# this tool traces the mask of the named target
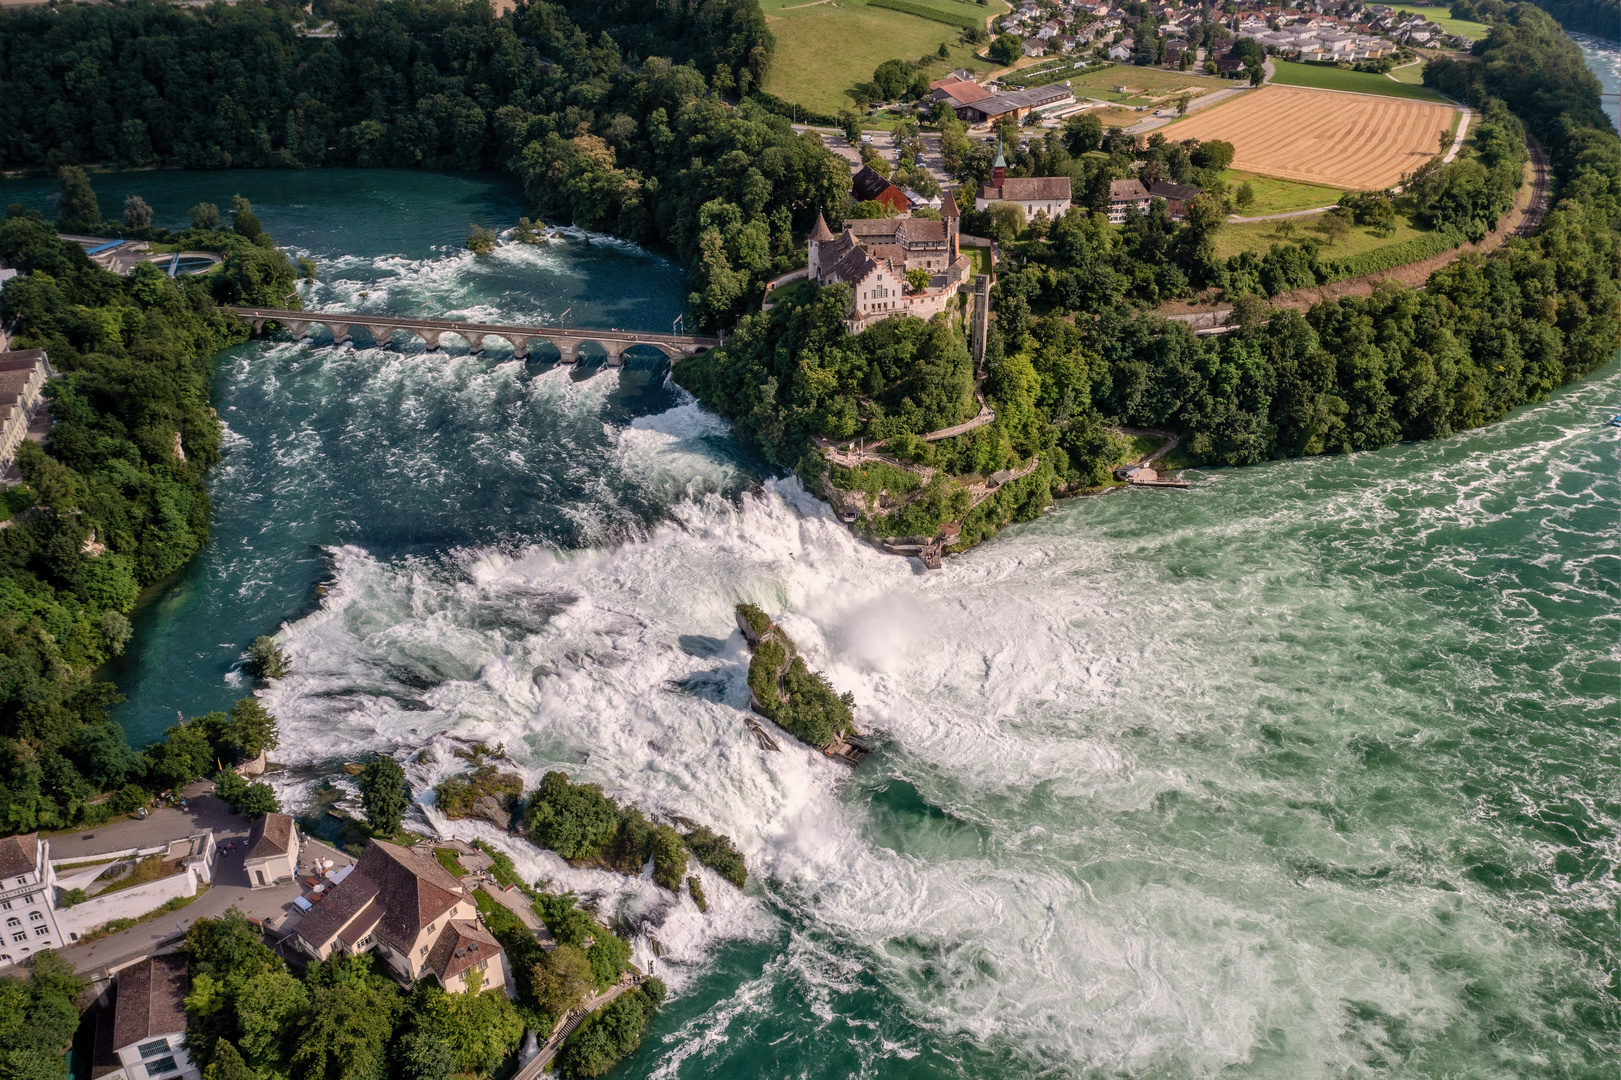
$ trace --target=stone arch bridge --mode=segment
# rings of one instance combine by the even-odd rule
[[[518,359],[527,358],[534,344],[547,342],[557,346],[563,363],[572,364],[581,361],[581,346],[592,343],[603,349],[609,366],[621,366],[625,351],[635,346],[649,346],[662,352],[672,363],[719,346],[723,341],[716,337],[576,328],[560,329],[408,318],[385,315],[362,315],[328,312],[308,312],[268,308],[233,306],[228,309],[252,324],[255,333],[261,332],[268,321],[283,324],[295,339],[303,339],[313,327],[322,326],[332,334],[335,343],[346,343],[357,328],[369,333],[380,347],[388,345],[395,332],[404,331],[422,339],[430,349],[440,348],[442,334],[453,334],[465,341],[471,354],[482,353],[487,340],[494,337],[508,342]]]

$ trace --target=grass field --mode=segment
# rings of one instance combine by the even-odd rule
[[[1394,69],[1389,73],[1389,77],[1399,82],[1409,85],[1421,85],[1425,63],[1421,59],[1419,62],[1407,64]]]
[[[1320,208],[1335,205],[1343,192],[1337,188],[1277,179],[1245,171],[1228,169],[1221,172],[1221,178],[1236,189],[1239,184],[1248,182],[1256,196],[1255,204],[1238,212],[1244,216],[1250,217]]]
[[[1375,73],[1342,70],[1338,68],[1276,60],[1273,84],[1335,90],[1436,102],[1448,102],[1447,98],[1430,88],[1396,81]]]
[[[1070,78],[1070,84],[1077,97],[1085,96],[1116,102],[1131,100],[1133,104],[1140,104],[1145,97],[1161,97],[1185,91],[1198,95],[1220,89],[1231,84],[1219,79],[1187,72],[1169,71],[1157,68],[1118,65],[1100,70],[1078,73]],[[1121,86],[1127,87],[1124,91],[1116,90]]]
[[[977,58],[969,48],[958,43],[958,29],[948,25],[901,12],[869,7],[856,0],[798,6],[763,0],[768,27],[778,41],[764,89],[786,100],[831,115],[854,106],[848,91],[858,84],[869,81],[878,65],[891,58],[912,61],[934,54],[943,42],[951,54],[924,71],[929,78],[939,78],[957,67],[983,73],[994,66]],[[964,4],[957,0],[911,0],[916,3],[949,11],[973,10],[988,17],[1008,9],[1000,0],[986,7]]]
[[[1322,235],[1310,228],[1316,217],[1304,217],[1282,222],[1261,222],[1224,225],[1215,235],[1216,257],[1223,260],[1247,249],[1264,254],[1273,243],[1294,242],[1304,238],[1322,239]],[[1395,233],[1387,237],[1378,237],[1367,228],[1353,227],[1332,245],[1324,244],[1320,249],[1320,257],[1324,259],[1345,258],[1417,238],[1425,233],[1414,228],[1405,218],[1397,216]],[[1286,235],[1278,226],[1292,225],[1292,234]]]
[[[1441,26],[1447,33],[1479,40],[1483,39],[1489,35],[1490,27],[1485,24],[1468,20],[1451,18],[1449,7],[1407,6],[1407,10]]]
[[[1452,126],[1458,113],[1450,106],[1366,95],[1332,93],[1289,86],[1270,85],[1203,109],[1163,129],[1167,139],[1223,139],[1235,146],[1234,168],[1266,176],[1342,189],[1380,190],[1392,185],[1436,155],[1441,131]]]

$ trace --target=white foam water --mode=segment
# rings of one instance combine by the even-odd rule
[[[468,548],[434,558],[378,559],[356,545],[332,550],[333,584],[317,611],[286,634],[294,674],[267,693],[291,758],[313,764],[370,751],[439,747],[435,765],[409,765],[419,791],[456,769],[448,741],[503,743],[529,784],[556,767],[652,814],[690,816],[734,837],[756,879],[742,896],[708,874],[711,918],[643,880],[571,868],[552,855],[426,808],[437,827],[507,846],[526,873],[594,897],[604,912],[660,941],[677,992],[707,996],[637,1060],[644,1075],[759,1066],[757,1038],[791,999],[813,1028],[869,1029],[856,1048],[805,1075],[890,1074],[921,1052],[932,1070],[977,1072],[960,1056],[992,1048],[1008,1072],[1148,1076],[1355,1076],[1403,1060],[1418,1074],[1524,1075],[1561,1058],[1559,1023],[1517,1003],[1604,994],[1604,964],[1577,944],[1583,918],[1621,896],[1606,872],[1567,873],[1543,901],[1501,886],[1481,865],[1527,876],[1566,857],[1505,821],[1504,784],[1538,786],[1538,807],[1581,796],[1598,774],[1557,778],[1588,752],[1574,745],[1549,763],[1535,718],[1615,709],[1586,674],[1614,645],[1548,603],[1613,603],[1615,545],[1593,500],[1615,500],[1615,442],[1581,417],[1619,384],[1614,373],[1544,408],[1451,442],[1199,476],[1191,493],[1138,492],[1072,503],[928,574],[859,543],[791,480],[733,499],[679,487],[718,465],[701,447],[718,423],[689,402],[620,430],[616,452],[672,495],[668,522],[638,538],[583,550]],[[786,738],[781,753],[762,752],[744,730],[746,654],[731,613],[740,600],[769,610],[840,690],[850,690],[885,749],[855,774]],[[773,959],[717,996],[703,973],[729,941],[767,947]],[[1478,756],[1503,754],[1496,725],[1524,760],[1469,802]],[[1587,798],[1594,830],[1614,829],[1613,812]],[[1616,859],[1614,842],[1584,846],[1582,858]]]

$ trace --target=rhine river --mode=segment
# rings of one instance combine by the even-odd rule
[[[526,875],[577,891],[626,928],[674,992],[641,1051],[615,1075],[638,1077],[1611,1077],[1621,1048],[1621,784],[1616,510],[1621,501],[1620,365],[1480,432],[1373,453],[1189,473],[1193,488],[1073,500],[930,573],[855,543],[824,506],[767,469],[648,360],[622,372],[578,372],[488,355],[269,341],[249,342],[220,357],[214,402],[227,431],[209,547],[138,613],[135,649],[115,674],[129,699],[117,713],[134,742],[249,691],[239,654],[256,634],[282,632],[295,672],[265,694],[282,727],[280,794],[290,807],[313,807],[344,761],[378,750],[400,754],[419,792],[453,771],[455,741],[503,743],[529,783],[560,768],[646,810],[700,820],[737,839],[752,873],[742,894],[708,874],[709,915],[643,882],[582,870],[502,836]],[[666,329],[682,305],[680,269],[658,256],[597,236],[476,258],[460,249],[469,221],[508,227],[522,211],[515,190],[494,178],[332,170],[302,173],[136,174],[96,178],[105,209],[138,191],[173,225],[193,202],[246,194],[278,241],[321,265],[307,306],[522,322]],[[744,729],[746,655],[731,620],[740,599],[771,611],[857,707],[882,749],[854,773],[795,746],[762,753]],[[3,195],[43,204],[43,186],[7,183]],[[462,835],[496,837],[492,827],[439,821]]]

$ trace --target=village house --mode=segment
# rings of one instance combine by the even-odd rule
[[[173,954],[146,959],[117,971],[111,1010],[102,1009],[97,1016],[90,1073],[93,1080],[199,1080],[200,1074],[184,1046],[187,1022],[185,1007],[188,978],[187,960],[183,955]]]
[[[319,962],[336,951],[351,954],[373,952],[385,961],[384,969],[407,986],[432,973],[447,992],[463,991],[473,979],[485,988],[502,987],[510,997],[516,992],[501,945],[479,924],[476,906],[464,886],[434,859],[411,849],[374,839],[351,871],[291,929],[298,947]]]
[[[948,193],[942,203],[942,221],[913,218],[847,219],[842,232],[835,237],[820,214],[808,242],[808,276],[820,285],[843,284],[852,289],[853,309],[848,325],[856,333],[874,322],[893,315],[912,315],[926,319],[947,310],[959,287],[969,279],[971,261],[959,251],[960,216],[954,194]],[[930,284],[920,292],[910,292],[905,278],[908,270],[921,269],[930,274]]]
[[[1126,219],[1128,210],[1134,209],[1138,212],[1146,212],[1149,208],[1152,197],[1146,187],[1137,179],[1110,181],[1110,196],[1109,222],[1121,225]]]
[[[298,834],[291,816],[279,813],[269,813],[253,823],[248,836],[244,863],[251,889],[265,888],[293,880],[296,875],[300,845]]]

